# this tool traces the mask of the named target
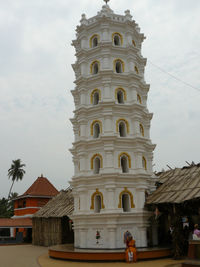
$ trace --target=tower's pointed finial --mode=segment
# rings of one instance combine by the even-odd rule
[[[106,4],[107,6],[107,3],[111,0],[104,0],[104,1]]]

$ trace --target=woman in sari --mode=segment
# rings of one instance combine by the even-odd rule
[[[130,236],[127,241],[126,256],[125,254],[126,260],[126,262],[136,262],[137,260],[137,253],[135,245],[135,240],[131,237],[133,236]]]

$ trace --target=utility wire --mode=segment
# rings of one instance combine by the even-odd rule
[[[200,89],[196,87],[195,87],[188,83],[173,75],[161,68],[149,60],[147,61],[150,62],[154,67],[158,68],[158,69],[166,74],[167,74],[176,80],[186,85],[187,86],[192,88],[200,92]]]

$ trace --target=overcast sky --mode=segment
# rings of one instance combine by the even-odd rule
[[[75,28],[79,23],[82,13],[86,13],[87,17],[95,16],[103,4],[103,0],[14,0],[0,0],[0,197],[7,196],[11,182],[7,176],[7,172],[13,160],[20,158],[26,165],[26,173],[23,180],[16,183],[13,190],[21,194],[28,188],[41,173],[51,181],[59,190],[68,186],[68,182],[73,174],[73,167],[71,154],[68,150],[73,142],[73,132],[69,118],[73,117],[74,103],[70,92],[74,87],[74,75],[71,65],[75,61],[74,52],[71,42],[75,37]],[[134,19],[138,24],[147,38],[143,44],[142,55],[147,58],[146,81],[151,84],[148,101],[149,111],[154,113],[151,130],[151,138],[153,143],[157,144],[154,154],[154,170],[167,169],[166,163],[173,167],[181,167],[186,164],[185,161],[199,162],[200,140],[200,49],[200,0],[111,0],[109,4],[116,14],[124,14],[125,10],[130,9]],[[191,85],[199,90],[187,86],[158,69],[155,65]]]

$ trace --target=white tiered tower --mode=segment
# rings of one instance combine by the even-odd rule
[[[115,249],[124,247],[123,234],[126,230],[130,231],[134,237],[137,247],[147,247],[147,230],[150,213],[144,209],[145,194],[153,188],[152,167],[153,151],[155,147],[151,142],[149,135],[152,113],[149,113],[146,104],[149,87],[144,80],[144,70],[147,60],[141,56],[141,44],[145,38],[130,14],[129,10],[125,11],[125,16],[115,14],[106,3],[97,15],[89,19],[83,14],[80,23],[76,30],[77,34],[73,44],[76,50],[77,59],[73,67],[76,78],[75,82],[76,86],[72,92],[75,104],[74,118],[70,120],[73,125],[75,140],[71,151],[75,168],[75,172],[70,183],[73,188],[74,201],[75,205],[73,216],[75,239],[75,248]]]

